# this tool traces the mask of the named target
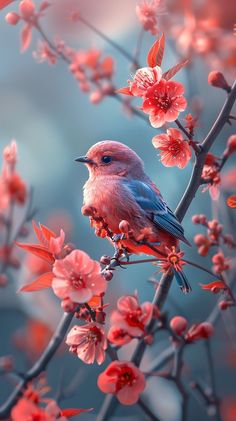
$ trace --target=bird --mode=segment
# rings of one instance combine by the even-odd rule
[[[184,229],[163,198],[160,191],[154,183],[145,172],[143,162],[136,152],[121,142],[110,140],[103,140],[93,145],[84,156],[79,157],[74,160],[85,164],[89,172],[89,177],[83,188],[83,199],[82,214],[90,217],[91,225],[106,228],[97,231],[106,235],[110,241],[115,242],[115,247],[119,249],[121,255],[124,250],[127,255],[138,254],[144,254],[154,256],[162,261],[163,256],[167,256],[167,250],[173,250],[178,249],[180,241],[190,245],[184,234]],[[184,273],[173,268],[179,285],[183,292],[189,292],[191,288]],[[127,232],[132,233],[125,235],[121,228],[126,226],[127,223]]]

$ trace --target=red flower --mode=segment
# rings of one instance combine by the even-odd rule
[[[131,405],[135,404],[138,400],[140,395],[145,388],[146,384],[145,378],[143,374],[133,363],[126,361],[113,361],[106,369],[104,372],[99,375],[97,384],[102,392],[107,393],[115,394],[120,403],[124,405]]]
[[[185,167],[191,158],[192,153],[188,141],[184,139],[182,133],[177,129],[171,128],[167,130],[167,134],[157,135],[153,137],[152,142],[154,147],[160,150],[161,161],[166,167],[177,166],[181,169]]]
[[[143,104],[142,108],[145,113],[149,114],[150,123],[153,127],[158,128],[162,126],[167,122],[171,122],[177,119],[180,112],[185,110],[187,103],[186,99],[183,97],[184,89],[183,85],[181,83],[172,81],[166,81],[165,79],[161,79],[159,83],[152,86],[147,90]]]
[[[105,350],[107,347],[107,343],[104,331],[99,324],[95,323],[90,323],[82,326],[74,326],[68,334],[66,340],[66,344],[70,346],[70,351],[76,354],[84,363],[89,364],[93,364],[95,359],[99,365],[103,363],[105,359]]]
[[[129,295],[120,297],[117,303],[117,310],[114,311],[111,316],[111,322],[114,326],[122,329],[130,335],[134,337],[143,335],[145,331],[145,328],[149,323],[152,317],[153,311],[153,304],[149,302],[145,302],[140,305],[137,297]]]
[[[137,70],[134,77],[133,82],[130,82],[129,88],[130,90],[130,94],[134,96],[143,97],[145,97],[146,94],[148,89],[153,86],[153,85],[158,84],[161,79],[162,75],[162,71],[160,67],[158,66],[154,66],[156,67],[147,67],[141,68]]]
[[[181,251],[177,252],[175,248],[176,247],[172,247],[172,250],[166,247],[167,255],[167,257],[162,261],[157,263],[157,265],[161,267],[161,272],[167,273],[170,268],[172,268],[178,272],[182,272],[182,269],[185,264],[186,266],[186,263],[182,260],[181,260],[184,255],[184,252]]]

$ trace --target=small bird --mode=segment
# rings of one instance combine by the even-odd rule
[[[180,240],[189,244],[185,237],[183,228],[164,200],[158,188],[145,173],[143,162],[139,156],[130,148],[122,143],[110,140],[104,140],[93,145],[84,156],[77,158],[76,161],[84,163],[89,171],[89,178],[84,186],[84,203],[82,209],[83,214],[90,217],[92,226],[96,226],[96,221],[102,221],[102,226],[106,228],[105,233],[109,240],[115,242],[121,254],[125,251],[127,255],[143,253],[154,256],[161,260],[167,256],[167,250],[175,250]],[[191,287],[182,271],[174,270],[178,283],[184,292],[190,291]],[[127,236],[122,228],[127,223]]]

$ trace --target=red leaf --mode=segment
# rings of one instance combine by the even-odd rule
[[[162,76],[165,80],[169,80],[178,72],[189,63],[189,60],[187,58],[171,68],[162,75]]]
[[[44,225],[40,224],[40,227],[43,233],[43,234],[48,241],[50,241],[51,238],[56,238],[57,236],[56,234]]]
[[[124,94],[126,95],[133,96],[131,92],[129,87],[125,87],[121,88],[117,90],[116,89],[116,93]]]
[[[37,225],[37,224],[33,219],[32,223],[34,231],[39,242],[44,245],[45,243],[45,242],[42,231]]]
[[[13,2],[13,0],[0,0],[0,10],[4,8]]]
[[[48,263],[53,264],[55,260],[52,254],[44,247],[40,245],[29,244],[25,244],[16,242],[16,245],[24,250],[25,250],[48,262]]]
[[[72,417],[76,415],[78,415],[85,412],[89,412],[93,410],[93,408],[88,408],[90,409],[65,409],[61,411],[60,415],[63,416],[68,417]]]
[[[159,40],[156,41],[151,48],[148,53],[147,58],[147,63],[149,67],[161,66],[163,58],[165,46],[165,37],[163,33]]]
[[[229,289],[227,285],[222,281],[214,281],[214,282],[207,284],[200,284],[201,288],[204,290],[210,290],[214,293],[216,293],[220,291],[221,290],[227,290]]]
[[[236,207],[236,195],[231,195],[233,196],[229,196],[227,199],[227,205],[231,208],[235,209]]]
[[[21,52],[23,52],[27,50],[30,45],[32,37],[32,29],[31,25],[27,24],[22,28],[21,33]]]
[[[54,276],[52,272],[48,272],[39,277],[31,283],[29,284],[27,284],[20,288],[19,292],[32,292],[44,289],[50,288],[51,286],[52,280]]]

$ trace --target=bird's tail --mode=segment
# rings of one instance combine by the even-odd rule
[[[183,293],[187,293],[191,292],[192,289],[188,281],[186,276],[183,271],[180,271],[174,270],[174,274],[178,284]]]

